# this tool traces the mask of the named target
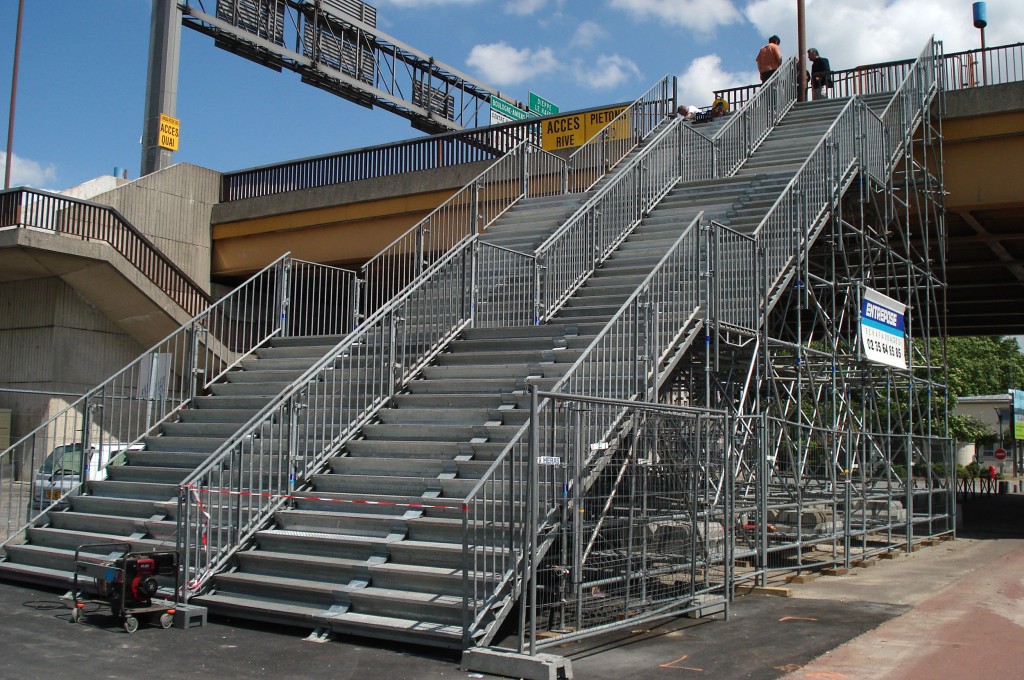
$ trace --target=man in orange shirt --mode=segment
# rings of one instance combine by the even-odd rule
[[[762,84],[782,65],[782,55],[780,47],[780,38],[776,35],[772,35],[765,46],[761,48],[757,55],[756,61]]]

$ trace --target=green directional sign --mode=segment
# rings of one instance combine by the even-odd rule
[[[560,110],[558,106],[531,91],[529,94],[529,107],[530,111],[541,117],[557,114]]]
[[[492,95],[490,99],[491,110],[512,120],[523,120],[532,117],[530,113],[519,108],[513,104]]]

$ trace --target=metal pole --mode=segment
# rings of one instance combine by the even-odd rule
[[[175,117],[180,49],[181,13],[176,0],[152,0],[151,26],[143,133],[143,145],[140,175],[146,175],[170,166],[173,162],[173,153],[159,145],[161,114]]]
[[[987,67],[986,52],[985,29],[983,25],[980,29],[981,43],[981,52],[980,57],[982,64],[983,80],[982,85],[987,87]]]
[[[23,20],[24,0],[19,0],[14,56],[13,61],[11,91],[5,165],[5,178],[4,189],[10,189],[10,184],[13,150],[13,142],[18,74],[20,55],[20,50]]]
[[[523,586],[529,589],[530,626],[529,631],[529,655],[536,655],[537,625],[537,545],[536,534],[539,522],[539,486],[537,460],[539,453],[539,434],[540,420],[538,410],[538,398],[536,385],[530,385],[530,410],[531,418],[529,452],[529,517],[525,534],[528,538],[529,560],[529,572],[528,583]]]
[[[798,70],[798,78],[799,86],[797,100],[801,102],[806,101],[807,79],[807,70],[805,66],[806,48],[805,17],[805,0],[797,0],[797,22],[798,44],[797,58]]]

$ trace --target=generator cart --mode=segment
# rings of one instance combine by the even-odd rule
[[[129,634],[138,629],[140,617],[144,617],[166,629],[172,625],[176,606],[173,599],[154,599],[160,587],[158,577],[174,577],[174,593],[178,593],[178,564],[177,553],[172,551],[157,551],[153,552],[133,551],[131,543],[82,544],[76,549],[72,591],[73,606],[71,616],[72,623],[83,621],[86,615],[83,608],[90,603],[108,607]],[[107,556],[96,555],[96,548],[111,548]],[[89,555],[82,555],[88,549]]]

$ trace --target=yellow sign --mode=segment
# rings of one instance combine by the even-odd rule
[[[161,113],[158,146],[171,151],[177,151],[179,146],[180,126],[180,120]]]
[[[618,107],[563,116],[543,121],[542,144],[544,149],[550,151],[581,146],[615,119],[627,107]],[[623,116],[607,131],[611,140],[627,137],[630,132],[630,116]]]

